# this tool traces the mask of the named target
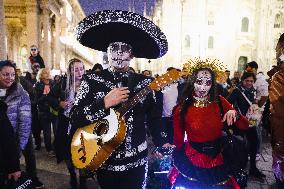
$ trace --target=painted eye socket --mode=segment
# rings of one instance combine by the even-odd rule
[[[210,80],[206,82],[207,87],[208,86],[212,85],[212,81]]]
[[[202,80],[196,80],[196,84],[201,85],[202,84]]]

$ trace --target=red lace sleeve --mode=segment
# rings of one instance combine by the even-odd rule
[[[249,125],[249,123],[245,116],[240,115],[240,117],[236,122],[236,126],[240,129],[248,129]],[[232,106],[224,97],[220,96],[220,99],[222,103],[224,109],[224,113],[225,113],[230,110],[235,110]]]
[[[174,135],[174,146],[175,144],[177,148],[178,148],[182,147],[184,140],[184,130],[181,125],[180,120],[180,107],[177,107],[174,112],[173,115],[173,119]]]

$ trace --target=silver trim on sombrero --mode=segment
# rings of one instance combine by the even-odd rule
[[[141,29],[151,36],[155,41],[159,47],[160,51],[160,55],[157,58],[161,57],[167,53],[168,47],[166,37],[162,31],[151,21],[144,17],[136,13],[118,10],[106,10],[102,11],[96,12],[88,16],[81,21],[76,28],[75,32],[75,36],[78,41],[81,42],[81,38],[84,33],[91,28],[102,24],[114,22],[121,23],[126,23],[131,24],[131,25]]]

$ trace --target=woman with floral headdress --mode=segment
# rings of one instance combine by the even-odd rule
[[[222,131],[225,123],[229,126],[235,122],[237,127],[241,129],[248,129],[248,122],[243,116],[239,115],[225,99],[221,96],[216,95],[216,75],[220,73],[221,63],[208,60],[204,61],[197,59],[194,61],[190,61],[188,65],[190,74],[180,102],[175,109],[173,114],[174,130],[174,145],[176,145],[176,149],[173,156],[174,161],[173,164],[174,165],[169,174],[169,179],[175,188],[181,187],[212,188],[240,188],[234,178],[229,176],[230,173],[226,165],[222,151],[223,151],[222,143],[223,143]],[[224,116],[220,117],[223,109]],[[186,134],[187,140],[184,140]],[[180,153],[182,155],[174,155]],[[220,108],[222,105],[222,111]]]

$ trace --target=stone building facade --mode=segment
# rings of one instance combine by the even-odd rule
[[[284,0],[157,0],[153,15],[151,19],[158,25],[166,35],[169,43],[169,51],[165,56],[157,60],[151,60],[150,65],[147,60],[140,60],[137,64],[138,69],[151,69],[155,73],[160,73],[164,72],[168,66],[180,67],[185,63],[187,59],[195,57],[203,57],[215,58],[223,61],[230,71],[242,70],[245,63],[254,60],[259,63],[259,71],[267,72],[272,66],[276,64],[275,57],[275,47],[280,34],[284,32]]]
[[[47,67],[51,69],[64,70],[69,59],[76,57],[82,60],[86,63],[86,67],[89,68],[96,62],[96,55],[94,51],[83,46],[78,43],[74,36],[74,29],[78,22],[84,18],[85,14],[80,5],[78,0],[0,0],[0,11],[4,9],[4,22],[0,15],[0,29],[4,31],[0,36],[1,41],[0,52],[1,59],[5,59],[7,58],[15,61],[21,70],[26,70],[26,61],[30,54],[30,46],[34,44],[39,47],[40,53],[44,60]]]

